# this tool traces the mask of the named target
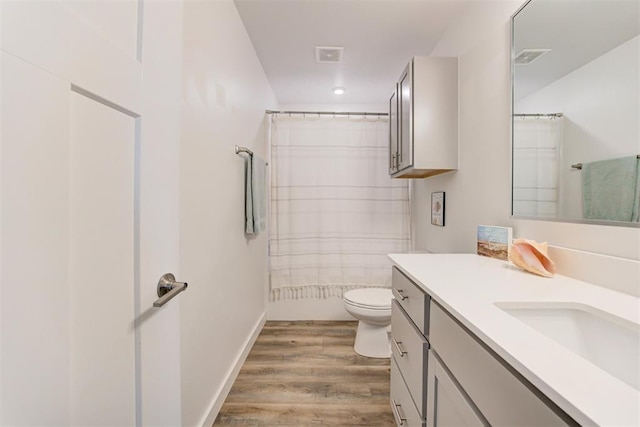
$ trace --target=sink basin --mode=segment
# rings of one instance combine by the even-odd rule
[[[615,316],[587,305],[579,304],[548,304],[499,302],[494,304],[500,309],[576,354],[590,362],[634,388],[640,391],[640,325]]]

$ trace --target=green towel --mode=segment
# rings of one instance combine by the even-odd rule
[[[619,221],[638,221],[640,206],[640,165],[636,155],[627,157],[600,161],[584,164],[582,168],[583,180],[583,196],[584,218],[589,219],[595,219]]]
[[[266,167],[266,162],[255,155],[246,157],[245,164],[245,233],[257,235],[266,228],[266,194],[265,189]]]
[[[266,228],[266,165],[265,161],[254,154],[252,161],[252,195],[253,201],[252,205],[253,209],[253,224],[254,234],[257,234]]]
[[[253,178],[252,180],[253,175],[252,156],[248,156],[245,160],[245,233],[250,234],[254,234],[253,202],[252,187]]]

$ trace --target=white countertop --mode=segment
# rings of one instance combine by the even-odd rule
[[[498,302],[585,304],[635,323],[640,324],[640,299],[635,297],[560,275],[550,278],[539,277],[521,270],[510,263],[472,254],[390,254],[390,258],[394,264],[479,338],[580,424],[609,426],[640,425],[640,392],[505,312],[494,304]]]

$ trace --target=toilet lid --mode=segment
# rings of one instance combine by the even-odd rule
[[[377,308],[390,308],[391,305],[392,295],[391,289],[385,288],[368,288],[364,289],[351,290],[345,293],[344,296],[345,301],[359,306]]]

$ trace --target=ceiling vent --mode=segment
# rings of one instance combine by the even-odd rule
[[[552,49],[523,49],[516,55],[515,60],[515,65],[527,65],[529,64]]]
[[[342,60],[343,47],[315,47],[315,57],[317,63],[340,63]]]

